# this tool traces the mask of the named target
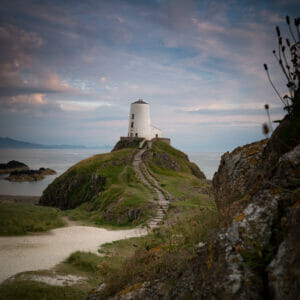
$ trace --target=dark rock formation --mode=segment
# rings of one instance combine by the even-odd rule
[[[143,210],[141,209],[129,209],[128,212],[128,218],[131,220],[138,220],[142,217],[143,213]]]
[[[46,175],[55,175],[56,173],[57,172],[49,168],[41,168],[37,170],[19,170],[11,172],[9,176],[6,178],[5,179],[10,181],[17,182],[32,181],[36,181],[44,179]]]
[[[28,170],[29,168],[26,164],[13,160],[5,164],[1,163],[0,166],[0,174],[3,173],[9,173],[15,171]]]
[[[89,174],[89,176],[84,176],[87,174],[80,174],[75,172],[71,172],[70,176],[63,176],[55,179],[53,183],[47,187],[39,201],[40,205],[53,206],[63,209],[70,209],[74,208],[83,203],[91,200],[95,197],[99,195],[102,190],[103,192],[106,182],[106,177],[100,176],[97,172]]]

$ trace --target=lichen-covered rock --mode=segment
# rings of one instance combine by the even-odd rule
[[[231,153],[226,153],[222,156],[218,171],[213,178],[214,191],[216,204],[221,212],[225,215],[232,217],[237,209],[246,204],[249,199],[249,190],[253,188],[253,178],[257,178],[259,175],[258,169],[262,166],[262,159],[263,151],[266,146],[268,140],[267,139],[237,148]]]

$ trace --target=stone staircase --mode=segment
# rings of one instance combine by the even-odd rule
[[[134,158],[133,162],[133,166],[135,169],[142,183],[146,185],[155,191],[157,195],[157,200],[151,200],[155,205],[156,215],[148,221],[147,226],[148,228],[152,229],[159,226],[160,222],[162,222],[164,216],[168,210],[169,206],[169,200],[171,197],[170,193],[160,187],[159,184],[153,176],[149,172],[146,166],[142,160],[142,156],[146,149],[143,149],[138,151]],[[145,177],[144,172],[146,175]]]

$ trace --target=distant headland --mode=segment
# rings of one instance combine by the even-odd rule
[[[13,149],[11,148],[18,149],[95,149],[102,148],[109,149],[113,148],[109,145],[88,147],[83,145],[65,145],[67,144],[59,145],[47,145],[29,142],[22,141],[14,139],[7,137],[0,137],[0,149],[9,149],[7,148]]]

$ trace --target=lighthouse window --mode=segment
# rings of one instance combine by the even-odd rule
[[[135,136],[138,137],[138,133],[136,133]]]
[[[134,124],[134,122],[131,122],[131,128],[133,128]]]
[[[132,114],[132,119],[134,119],[134,114]]]

